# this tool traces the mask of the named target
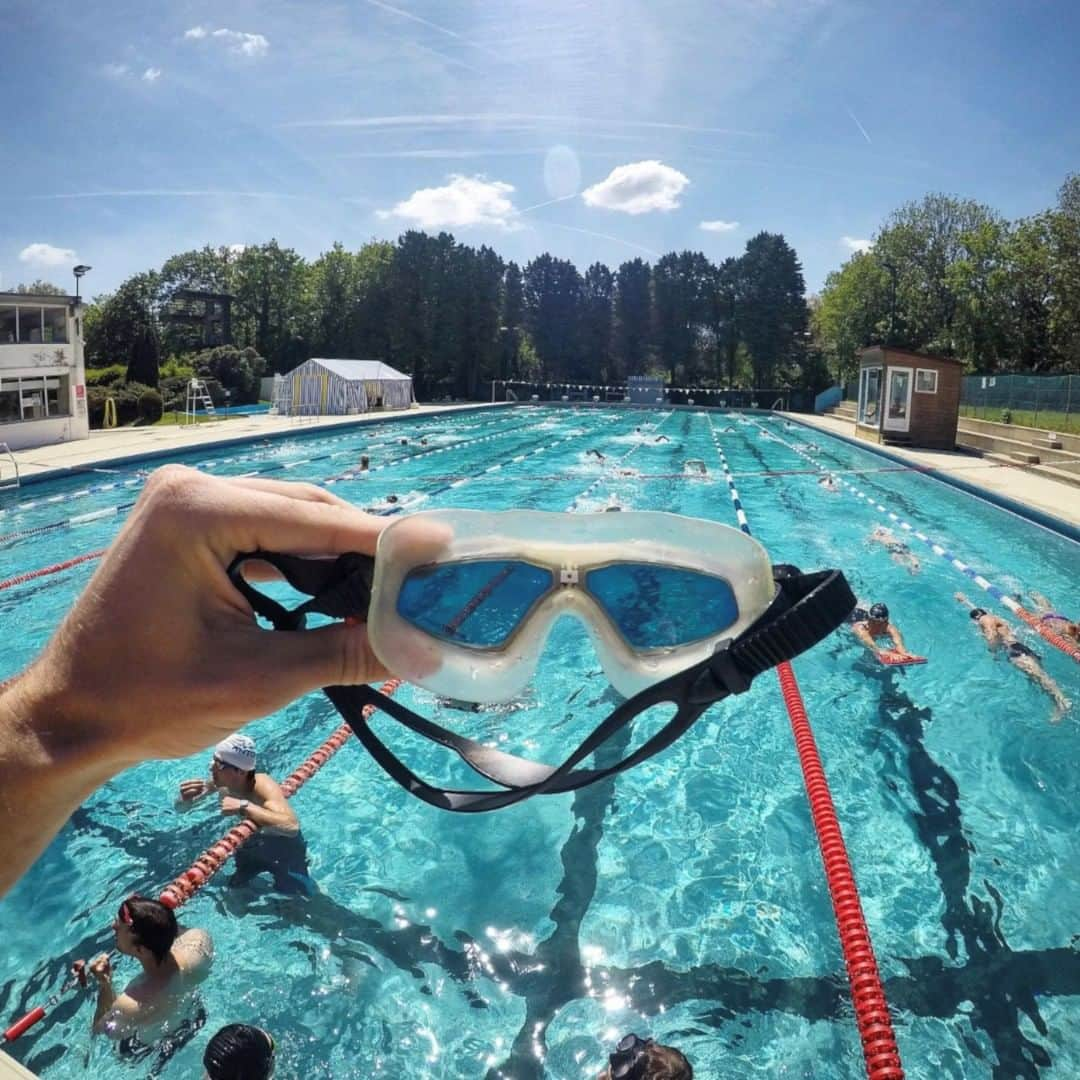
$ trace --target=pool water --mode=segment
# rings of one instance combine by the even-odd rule
[[[573,795],[535,799],[497,814],[453,816],[411,799],[350,743],[295,798],[321,894],[307,900],[225,887],[226,870],[184,908],[182,921],[210,929],[218,948],[213,972],[200,992],[206,1027],[169,1059],[122,1060],[89,1033],[92,996],[72,993],[11,1050],[42,1077],[195,1077],[208,1034],[229,1021],[258,1021],[277,1037],[280,1077],[593,1078],[615,1039],[631,1029],[681,1046],[702,1077],[856,1077],[863,1067],[827,891],[786,713],[774,675],[765,674],[748,693],[715,707],[673,747],[639,768]],[[1074,542],[866,451],[801,426],[718,413],[521,407],[363,426],[186,458],[219,475],[251,473],[321,482],[361,507],[420,508],[661,509],[736,524],[711,432],[717,432],[754,532],[777,562],[843,569],[862,600],[887,602],[910,650],[930,658],[921,668],[881,667],[844,630],[794,662],[857,876],[909,1078],[1069,1078],[1080,1075],[1080,804],[1077,799],[1080,704],[1053,726],[1051,699],[985,646],[953,593],[959,589],[993,610],[993,601],[928,547],[905,535],[922,567],[913,575],[868,537],[886,517],[847,491],[827,492],[795,446],[846,477],[1010,593],[1042,592],[1063,612],[1080,610],[1080,549]],[[171,808],[179,780],[206,774],[206,754],[185,761],[149,762],[117,778],[88,801],[0,907],[0,1011],[13,1019],[59,988],[67,964],[106,943],[114,909],[132,890],[152,895],[225,830],[213,806],[181,817]],[[616,704],[581,629],[569,619],[557,625],[529,693],[509,706],[466,712],[415,688],[398,691],[405,703],[472,737],[548,761],[560,760]],[[0,501],[0,581],[106,545],[143,480],[133,472],[36,484]],[[35,654],[93,571],[90,562],[0,592],[0,679],[17,671]],[[314,694],[251,726],[266,771],[285,776],[337,725],[336,713]],[[428,779],[463,786],[465,774],[435,751],[378,725]],[[1080,699],[1080,668],[1023,627],[1018,631],[1070,699]],[[602,763],[626,752],[626,736],[597,755]]]

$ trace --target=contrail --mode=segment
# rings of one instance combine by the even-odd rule
[[[610,241],[644,252],[654,257],[660,257],[658,252],[645,246],[611,235],[540,219],[539,223],[548,226],[575,232],[580,234]]]
[[[462,35],[450,29],[418,16],[412,13],[378,0],[365,0],[369,5],[414,22],[458,41],[465,45],[478,50],[498,60],[504,59],[500,54],[484,46],[470,41]]]
[[[846,110],[848,114],[860,131],[867,143],[872,145],[872,140],[863,126],[849,106]]]

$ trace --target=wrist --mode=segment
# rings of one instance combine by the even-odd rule
[[[0,688],[0,727],[14,746],[19,746],[29,770],[48,769],[65,777],[74,785],[92,790],[139,759],[129,751],[124,754],[109,736],[105,727],[82,708],[71,706],[62,690],[42,674],[36,665]]]

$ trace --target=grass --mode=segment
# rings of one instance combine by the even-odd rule
[[[987,407],[976,405],[960,405],[960,416],[982,420],[1002,422],[1002,414],[1006,411],[1011,413],[1011,424],[1033,427],[1061,433],[1080,434],[1080,411],[1067,413],[1058,411],[1025,409],[997,407]]]
[[[183,411],[169,411],[164,413],[162,417],[154,426],[173,426],[185,424],[188,418]],[[228,420],[230,417],[224,414],[219,414],[215,419],[202,414],[196,414],[195,423],[214,423],[224,420]]]

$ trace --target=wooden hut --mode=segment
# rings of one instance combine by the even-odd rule
[[[939,356],[925,355],[889,347],[873,346],[860,352],[856,434],[871,441],[934,449],[951,449],[955,447],[963,366],[961,361]]]

